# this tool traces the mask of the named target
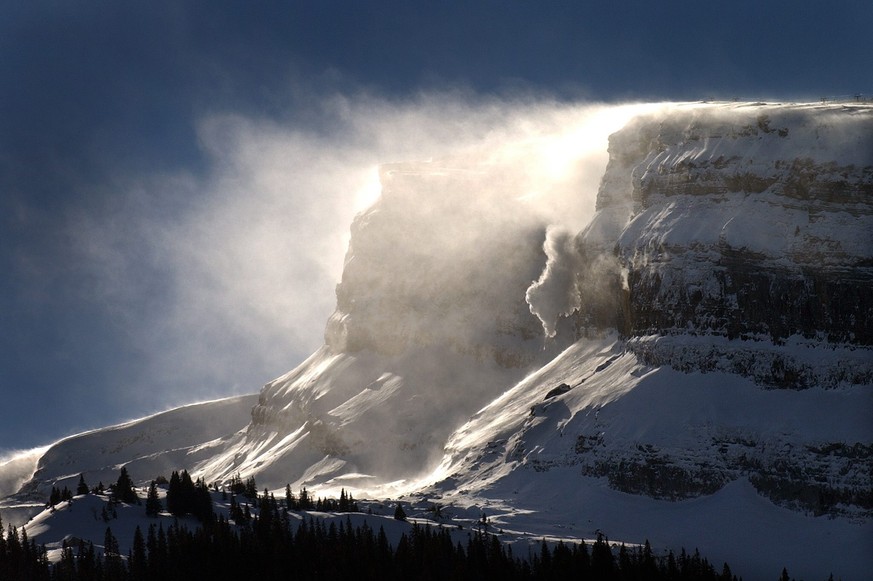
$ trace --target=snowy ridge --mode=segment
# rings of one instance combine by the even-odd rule
[[[120,467],[125,466],[140,481],[150,480],[158,475],[193,466],[221,450],[228,437],[248,424],[252,407],[258,398],[254,395],[223,399],[184,406],[118,425],[86,432],[66,438],[48,447],[31,470],[32,475],[15,496],[0,502],[5,522],[19,523],[42,508],[52,487],[75,489],[80,474],[85,474],[93,487],[101,480],[106,486],[116,481]]]

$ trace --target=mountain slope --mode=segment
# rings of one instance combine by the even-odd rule
[[[609,139],[609,158],[597,196],[596,213],[587,228],[575,233],[537,209],[518,168],[485,156],[383,166],[381,200],[355,219],[335,313],[327,323],[325,345],[297,368],[264,386],[247,422],[210,425],[210,438],[189,432],[167,453],[158,439],[108,454],[91,446],[50,449],[28,490],[37,490],[82,471],[65,461],[74,452],[100,457],[98,472],[127,463],[138,480],[181,465],[210,481],[253,475],[270,488],[305,485],[326,494],[345,486],[359,496],[403,495],[421,502],[438,501],[469,512],[488,511],[496,525],[527,534],[591,539],[599,528],[614,539],[642,543],[648,537],[657,547],[698,546],[713,559],[726,559],[745,579],[770,578],[786,565],[798,576],[860,578],[873,567],[867,548],[873,533],[873,346],[873,109],[869,105],[674,105],[638,116]],[[820,555],[840,553],[839,564]]]
[[[88,484],[93,487],[100,482],[107,486],[117,480],[120,468],[124,465],[139,483],[146,482],[160,475],[168,476],[172,471],[193,466],[223,449],[226,439],[249,423],[252,407],[258,399],[256,395],[229,398],[184,406],[118,425],[90,431],[63,439],[47,448],[32,468],[32,475],[15,495],[0,502],[4,520],[16,524],[42,509],[52,487],[76,489],[80,473],[84,475]]]

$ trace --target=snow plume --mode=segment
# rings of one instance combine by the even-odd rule
[[[23,484],[32,477],[41,456],[48,450],[49,446],[38,447],[38,448],[0,453],[0,499],[18,491]]]
[[[456,256],[469,264],[478,234],[459,230],[521,220],[539,225],[558,224],[578,232],[592,216],[597,187],[607,160],[607,137],[643,106],[611,106],[561,102],[543,96],[482,96],[463,91],[424,93],[405,99],[296,87],[284,114],[265,118],[231,111],[208,112],[195,121],[199,144],[207,160],[206,170],[162,175],[118,175],[101,187],[111,191],[101,206],[84,207],[70,214],[68,227],[82,272],[90,274],[86,299],[110,314],[120,348],[130,357],[111,371],[111,384],[130,387],[115,405],[125,408],[105,423],[129,416],[131,408],[147,413],[202,399],[251,392],[305,358],[322,344],[324,325],[335,305],[335,286],[341,277],[352,218],[380,197],[379,167],[385,163],[456,159],[469,166],[510,168],[474,191],[461,191],[431,230],[446,226],[444,243],[474,245]],[[543,264],[536,264],[529,281],[541,272]],[[421,210],[421,204],[410,204],[410,212]],[[468,217],[476,212],[484,214],[474,222]],[[514,299],[523,305],[523,290]]]
[[[570,315],[581,306],[577,280],[580,264],[580,257],[576,247],[576,237],[566,229],[556,226],[550,226],[547,231],[543,248],[547,256],[546,266],[539,279],[528,288],[525,296],[531,312],[539,318],[548,337],[553,337],[556,332],[556,325],[559,317]]]

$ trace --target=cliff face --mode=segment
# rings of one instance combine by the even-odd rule
[[[497,194],[481,194],[494,191],[492,181],[500,175],[499,169],[475,166],[466,168],[437,163],[389,164],[381,168],[382,199],[355,219],[341,283],[337,286],[337,308],[327,325],[326,344],[335,352],[357,352],[365,349],[392,356],[411,348],[441,345],[481,360],[492,359],[504,367],[528,366],[541,344],[539,324],[519,298],[544,261],[540,247],[543,226],[513,198],[512,184],[501,185]]]
[[[783,506],[816,514],[870,515],[873,510],[873,432],[869,420],[873,399],[873,108],[740,105],[678,108],[636,119],[610,138],[610,160],[599,190],[596,216],[559,257],[567,264],[551,264],[533,288],[565,283],[575,309],[556,329],[577,339],[575,345],[481,412],[452,437],[441,473],[481,489],[500,486],[506,470],[540,472],[575,467],[582,475],[605,479],[614,490],[673,500],[714,494],[735,480],[748,480],[758,492]],[[575,276],[566,280],[552,274],[571,269]],[[618,333],[612,340],[601,338],[611,328]],[[532,310],[545,311],[532,299]]]
[[[591,327],[615,327],[628,337],[703,335],[780,342],[794,336],[821,343],[869,346],[873,340],[873,120],[870,108],[747,106],[690,109],[636,119],[610,139],[611,158],[598,197],[598,214],[589,228],[577,237],[577,250],[583,257],[578,284],[582,307],[574,317],[580,335]],[[801,388],[819,384],[863,383],[871,381],[871,368],[812,370],[797,361],[776,359],[770,375],[755,371],[755,379],[770,386]],[[659,349],[650,344],[640,350],[652,364],[673,362],[667,339]],[[608,263],[608,277],[592,282],[591,267],[596,261]]]
[[[867,404],[873,368],[870,346],[873,317],[873,196],[873,111],[869,108],[735,105],[673,108],[636,118],[610,138],[610,158],[599,190],[596,215],[585,231],[562,239],[525,206],[503,167],[450,161],[385,165],[381,170],[382,198],[355,220],[335,312],[327,324],[325,347],[291,373],[264,386],[247,432],[203,468],[213,479],[251,471],[266,483],[307,482],[312,485],[357,473],[360,486],[416,475],[434,465],[448,440],[452,467],[478,447],[454,432],[473,413],[492,402],[477,422],[504,435],[489,440],[512,440],[503,460],[542,470],[571,465],[624,491],[669,499],[711,494],[737,478],[749,478],[761,492],[788,506],[829,513],[845,505],[869,511],[870,433],[852,423],[847,433],[829,433],[815,413],[824,400],[832,410]],[[667,368],[685,390],[714,380],[735,396],[736,415],[714,413],[707,401],[680,411],[670,428],[624,434],[623,407],[650,388],[650,370]],[[755,390],[787,387],[785,396],[767,396],[772,426],[742,421],[742,409],[761,405]],[[546,340],[536,314],[571,312],[552,326],[556,336]],[[807,427],[778,410],[777,400],[815,424]],[[581,356],[552,359],[574,341]],[[618,357],[625,374],[604,373]],[[542,441],[543,433],[572,435],[567,439]],[[697,398],[701,392],[675,393],[674,400]],[[649,412],[669,415],[655,400]],[[556,421],[546,432],[530,427]],[[534,387],[530,378],[550,369]],[[591,377],[580,377],[577,370],[589,367]],[[519,401],[533,416],[517,413]],[[551,418],[559,409],[571,419]],[[603,411],[593,424],[590,411]]]
[[[505,168],[448,161],[394,164],[381,167],[382,198],[354,220],[341,283],[337,287],[337,307],[326,326],[324,347],[295,370],[263,387],[247,434],[231,446],[231,451],[203,468],[219,478],[241,472],[256,472],[260,481],[284,486],[284,482],[323,483],[339,475],[357,474],[359,486],[405,478],[425,470],[439,458],[449,433],[545,357],[540,324],[524,303],[524,292],[545,261],[541,247],[544,225],[517,200],[521,193],[505,175]]]

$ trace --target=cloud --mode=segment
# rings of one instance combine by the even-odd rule
[[[552,226],[548,229],[543,248],[547,256],[547,264],[540,278],[529,287],[525,297],[531,312],[539,318],[548,337],[553,337],[556,332],[556,324],[559,316],[568,316],[581,306],[577,281],[581,259],[575,245],[575,234],[564,228]]]
[[[294,366],[322,343],[325,323],[335,304],[334,286],[340,281],[352,217],[378,196],[377,168],[381,163],[456,157],[507,168],[509,188],[472,192],[468,211],[487,211],[489,196],[518,196],[544,225],[555,223],[576,232],[591,217],[598,183],[606,162],[606,138],[631,114],[629,108],[558,102],[543,96],[485,97],[457,89],[396,100],[364,92],[350,94],[297,87],[289,97],[286,115],[260,116],[226,112],[204,114],[196,123],[199,145],[207,160],[205,172],[118,175],[101,187],[114,190],[98,207],[81,208],[68,216],[68,230],[94,284],[88,289],[112,316],[124,341],[140,361],[117,379],[134,407],[145,406],[145,411],[210,397],[256,391],[262,383]]]
[[[18,491],[22,484],[31,478],[36,469],[38,460],[47,451],[48,446],[31,449],[0,452],[0,499]]]

